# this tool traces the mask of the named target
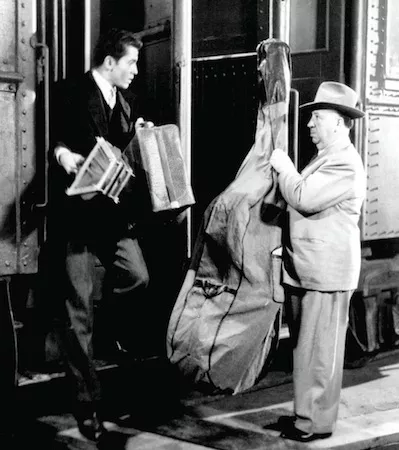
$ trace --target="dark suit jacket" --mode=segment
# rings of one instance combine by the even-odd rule
[[[90,70],[78,80],[72,81],[61,87],[62,91],[59,96],[59,100],[56,110],[56,127],[54,131],[54,144],[62,143],[75,152],[87,156],[95,144],[95,137],[100,136],[110,140],[109,117],[108,119],[109,109],[100,90],[94,80]],[[118,119],[123,123],[124,129],[122,134],[112,144],[123,150],[134,134],[134,124],[138,116],[137,98],[131,91],[124,91],[118,90],[118,96],[123,105],[113,112],[119,115]]]
[[[59,166],[54,157],[54,150],[57,144],[62,144],[74,152],[79,153],[86,157],[95,145],[97,136],[102,137],[123,151],[134,135],[134,124],[138,116],[137,98],[131,91],[117,91],[118,100],[113,112],[112,122],[115,126],[111,129],[109,118],[110,110],[90,71],[77,80],[68,81],[58,87],[57,100],[54,109],[52,135],[52,150],[50,154],[50,201],[52,205],[51,211],[59,217],[57,225],[69,230],[86,231],[90,234],[93,229],[98,229],[100,225],[109,229],[111,222],[113,227],[127,221],[132,222],[133,210],[131,200],[126,208],[116,205],[107,197],[99,195],[88,201],[83,199],[79,196],[67,197],[65,193],[66,188],[71,184],[73,177],[66,174],[63,168]],[[117,132],[110,133],[116,128]]]

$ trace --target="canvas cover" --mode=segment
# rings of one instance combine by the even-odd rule
[[[291,77],[291,62],[289,48],[284,42],[274,39],[268,39],[257,45],[257,56],[259,80],[259,102],[255,141],[232,183],[217,197],[213,200],[206,210],[193,254],[192,263],[179,294],[170,318],[167,334],[167,354],[170,361],[187,377],[211,390],[237,393],[254,385],[269,361],[277,342],[284,294],[280,281],[281,267],[281,257],[277,250],[281,245],[282,221],[285,205],[277,189],[276,175],[269,163],[270,154],[276,147],[287,151],[288,131],[288,106]]]

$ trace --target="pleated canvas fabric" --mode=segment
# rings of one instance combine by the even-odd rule
[[[285,204],[278,192],[276,175],[269,163],[271,152],[277,147],[288,151],[288,107],[291,77],[291,63],[289,47],[283,42],[276,39],[269,39],[260,43],[257,48],[260,93],[255,141],[232,183],[210,204],[205,212],[201,229],[197,238],[191,265],[172,311],[167,332],[167,354],[170,361],[187,378],[211,391],[238,393],[253,386],[266,369],[276,347],[278,340],[284,291],[280,281],[281,269],[281,241]]]

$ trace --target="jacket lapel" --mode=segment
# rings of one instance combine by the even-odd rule
[[[108,127],[109,123],[108,116],[104,100],[101,92],[94,80],[90,71],[87,74],[88,103],[88,111],[93,121],[93,123],[98,134],[98,136],[104,136],[108,134]]]
[[[120,105],[121,116],[120,118],[121,122],[121,126],[124,133],[129,133],[132,129],[133,125],[131,121],[131,108],[129,104],[124,98],[121,92],[118,90],[117,94]]]

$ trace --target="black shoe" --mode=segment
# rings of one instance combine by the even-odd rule
[[[287,428],[279,435],[283,438],[301,442],[310,442],[319,439],[325,439],[331,437],[332,433],[309,433],[298,429],[294,426],[290,427],[292,428]]]
[[[92,417],[78,420],[78,428],[81,434],[86,438],[92,441],[98,441],[107,431],[102,422],[98,418],[94,413]]]
[[[279,430],[282,431],[293,428],[296,418],[295,416],[280,416],[277,423],[278,427]]]

